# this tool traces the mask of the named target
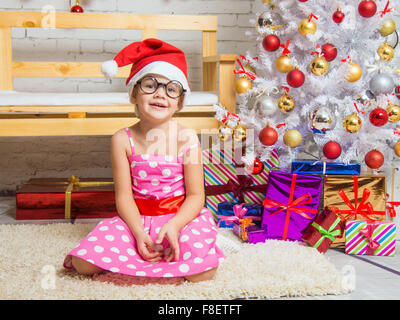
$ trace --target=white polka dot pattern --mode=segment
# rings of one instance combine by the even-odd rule
[[[195,219],[182,228],[178,239],[180,250],[179,260],[167,263],[164,259],[158,262],[150,262],[143,260],[137,248],[136,241],[125,222],[119,216],[101,221],[80,244],[70,251],[64,262],[64,267],[71,269],[70,256],[77,256],[105,270],[135,276],[158,277],[180,277],[203,272],[216,267],[223,261],[224,255],[216,245],[217,229],[211,213],[208,209],[203,208]],[[158,199],[180,196],[185,194],[183,171],[183,156],[149,155],[135,155],[132,141],[131,139],[132,155],[129,159],[132,178],[132,187],[135,198]],[[169,221],[176,213],[172,213],[161,216],[141,216],[145,232],[155,241],[163,225]],[[157,251],[163,252],[164,258],[172,251],[166,238],[156,247]]]

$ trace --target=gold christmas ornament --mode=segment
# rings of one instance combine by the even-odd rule
[[[289,129],[287,130],[286,130],[284,135],[283,137],[283,141],[286,146],[294,148],[300,145],[302,141],[302,137],[300,132],[298,130],[294,129]]]
[[[400,140],[395,144],[394,149],[395,153],[399,158],[400,156]]]
[[[290,112],[294,109],[295,105],[295,100],[285,92],[284,95],[279,98],[277,103],[279,108],[281,112],[286,113]]]
[[[237,126],[233,128],[232,135],[233,133],[233,139],[236,141],[242,141],[246,139],[247,134],[247,130],[245,126],[239,123],[238,124]]]
[[[315,58],[314,58],[310,64],[310,71],[314,74],[318,76],[321,76],[326,74],[329,70],[329,63],[324,57],[319,55]]]
[[[232,135],[231,129],[226,125],[223,125],[219,127],[219,135],[220,141],[225,141],[229,139]]]
[[[382,61],[390,61],[393,59],[394,55],[394,49],[386,42],[378,48],[377,52],[379,56]]]
[[[349,68],[347,69],[347,73],[345,77],[346,80],[350,82],[355,82],[359,80],[362,76],[362,69],[359,65],[352,62],[349,62]]]
[[[392,104],[394,103],[389,102],[386,110],[388,115],[388,120],[391,122],[396,122],[400,120],[400,106],[398,105]]]
[[[343,125],[346,131],[352,133],[358,132],[361,128],[362,124],[362,121],[360,117],[355,113],[353,113],[345,118],[343,122]]]
[[[286,73],[290,72],[293,68],[293,65],[291,64],[291,60],[289,56],[285,55],[283,55],[276,59],[276,67],[278,71],[282,73]]]
[[[246,92],[251,89],[252,89],[252,84],[250,80],[245,77],[239,77],[235,82],[235,91],[239,94],[245,93]]]
[[[378,31],[380,32],[382,36],[387,36],[391,34],[395,31],[396,27],[396,24],[394,20],[392,19],[387,19],[389,20],[385,20],[380,30]]]
[[[298,30],[301,35],[305,36],[308,34],[313,34],[316,32],[317,28],[317,26],[315,22],[311,20],[310,23],[308,20],[310,19],[305,19],[301,21],[299,25]]]

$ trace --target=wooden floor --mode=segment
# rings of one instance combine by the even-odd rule
[[[400,264],[399,241],[397,241],[397,251],[395,257],[354,256],[344,254],[343,250],[335,249],[329,249],[325,254],[328,259],[342,272],[346,275],[346,282],[342,285],[353,286],[354,289],[351,294],[336,296],[324,296],[301,298],[299,299],[310,300],[362,300],[366,299],[373,300],[400,300]],[[59,223],[61,222],[70,223],[70,221],[60,220],[28,220],[30,221],[15,220],[15,197],[0,197],[0,224],[42,223]],[[87,219],[85,220],[75,220],[75,223],[94,223],[102,219]]]

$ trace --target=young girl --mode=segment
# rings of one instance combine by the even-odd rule
[[[130,76],[127,81],[131,102],[136,105],[136,111],[140,121],[131,127],[122,129],[116,132],[111,139],[111,152],[116,204],[119,216],[102,221],[65,257],[64,268],[73,269],[82,274],[92,275],[107,271],[138,277],[150,277],[155,278],[180,277],[193,282],[212,279],[219,264],[225,258],[222,252],[216,245],[217,228],[210,211],[204,207],[204,194],[203,171],[200,145],[195,131],[183,127],[172,119],[173,114],[183,107],[185,98],[190,92],[187,76],[186,60],[183,51],[157,39],[148,39],[142,42],[135,42],[125,48],[111,61],[103,64],[102,70],[108,78],[114,76],[120,67],[133,63]]]

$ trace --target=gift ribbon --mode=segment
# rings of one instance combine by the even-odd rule
[[[373,214],[380,215],[385,215],[386,211],[374,211],[371,203],[367,201],[369,197],[371,192],[368,188],[364,188],[362,198],[359,204],[357,203],[358,199],[358,175],[353,175],[354,181],[354,206],[350,201],[346,194],[342,189],[338,192],[340,196],[346,204],[351,210],[341,210],[337,209],[335,213],[341,214],[345,214],[344,220],[346,220],[353,215],[355,219],[357,219],[357,215],[361,215],[369,221],[378,220],[368,216]]]
[[[242,220],[248,211],[247,207],[243,207],[244,203],[240,203],[242,204],[236,204],[233,206],[233,210],[234,216],[230,216],[218,215],[218,228],[222,220],[223,221],[224,221],[226,225],[232,225],[234,221],[238,221]],[[261,220],[261,217],[255,216],[248,216],[245,218],[249,218],[253,220]]]
[[[378,16],[382,18],[385,14],[390,12],[394,11],[394,8],[388,8],[390,3],[390,1],[387,1],[386,5],[383,11],[379,11],[378,14]]]
[[[320,225],[315,222],[312,223],[312,226],[318,230],[318,232],[322,234],[322,237],[314,244],[313,248],[318,248],[325,238],[327,238],[333,242],[336,239],[334,238],[341,235],[341,230],[338,229],[334,230],[336,226],[340,223],[341,219],[338,217],[329,228],[328,230],[327,230]]]
[[[237,178],[238,182],[235,182],[231,177],[225,185],[214,185],[205,187],[206,195],[207,196],[219,195],[220,194],[232,192],[235,198],[238,198],[240,203],[244,203],[244,192],[248,191],[261,192],[266,192],[267,185],[250,185],[253,183],[252,179],[244,175],[238,175]]]
[[[248,237],[247,236],[247,230],[249,226],[254,225],[256,224],[252,223],[252,219],[249,217],[245,217],[247,218],[240,219],[239,222],[240,223],[239,228],[239,237],[241,237],[243,241],[247,241]]]
[[[244,74],[248,76],[251,80],[255,80],[256,78],[256,76],[252,73],[246,71],[241,62],[238,58],[236,61],[237,61],[241,69],[239,70],[234,70],[234,73],[237,74]]]
[[[309,208],[301,208],[298,206],[303,206],[308,204],[312,201],[312,197],[309,192],[300,197],[293,201],[295,187],[296,183],[297,175],[295,172],[292,176],[290,192],[287,206],[284,204],[272,199],[266,198],[263,203],[264,207],[267,208],[280,207],[280,209],[270,214],[270,216],[273,216],[285,210],[286,210],[286,215],[284,229],[282,237],[282,240],[286,240],[287,238],[288,229],[291,215],[291,212],[294,212],[298,214],[307,219],[313,219],[306,212],[318,214],[318,210]]]
[[[28,184],[43,185],[49,185],[53,186],[58,185],[67,185],[65,192],[65,202],[64,219],[71,219],[71,203],[72,191],[77,191],[81,187],[91,187],[111,185],[115,183],[111,181],[110,182],[106,181],[86,181],[84,182],[80,181],[79,177],[72,175],[67,181],[63,182],[56,182],[34,183],[30,183]]]
[[[374,231],[377,227],[379,225],[375,225],[367,224],[367,226],[359,231],[360,234],[365,237],[368,241],[367,254],[369,255],[373,255],[373,252],[379,248],[380,244],[378,241],[372,239],[372,236]]]
[[[388,210],[391,218],[397,217],[396,216],[396,212],[394,206],[400,206],[400,201],[389,201],[387,202],[386,203],[386,207]]]

